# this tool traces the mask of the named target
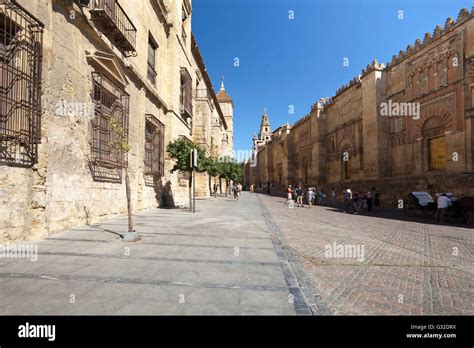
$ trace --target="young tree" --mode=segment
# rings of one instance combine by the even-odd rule
[[[218,176],[219,176],[220,172],[219,162],[214,159],[210,158],[206,158],[206,163],[205,165],[206,171],[209,177],[209,188],[210,192],[213,192],[212,178]],[[217,191],[216,194],[217,196]]]
[[[127,200],[128,226],[128,230],[123,237],[123,241],[134,242],[140,239],[139,234],[133,229],[132,216],[131,197],[130,180],[128,168],[128,154],[131,148],[130,144],[128,142],[127,135],[124,129],[115,118],[111,118],[109,122],[111,128],[118,136],[117,141],[107,143],[110,147],[115,149],[118,156],[124,156],[123,160],[124,164],[123,169],[125,173],[126,198]]]
[[[174,160],[175,160],[175,164],[170,172],[181,171],[189,173],[189,196],[190,208],[192,208],[192,176],[191,174],[193,169],[190,162],[190,155],[193,149],[197,149],[198,157],[198,166],[197,171],[202,172],[206,171],[206,153],[202,148],[185,138],[178,138],[173,141],[169,143],[167,147],[167,151]]]
[[[241,181],[241,180],[243,176],[243,172],[241,167],[240,164],[235,161],[231,159],[229,159],[223,162],[219,162],[219,176],[224,179],[225,179],[226,183],[226,192],[225,194],[227,198],[229,182],[230,184],[230,180],[237,181]]]

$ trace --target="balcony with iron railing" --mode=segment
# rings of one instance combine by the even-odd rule
[[[92,0],[90,7],[91,18],[110,39],[115,46],[122,51],[131,55],[136,55],[136,34],[137,30],[117,0]]]

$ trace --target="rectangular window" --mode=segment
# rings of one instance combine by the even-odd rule
[[[126,165],[124,153],[124,146],[128,141],[129,96],[123,89],[101,73],[93,72],[93,78],[94,88],[93,92],[95,105],[95,116],[92,120],[91,160],[93,164],[106,168],[121,168]]]
[[[158,47],[158,46],[155,41],[151,35],[149,35],[148,46],[148,52],[147,65],[148,63],[147,71],[147,75],[148,79],[151,83],[155,85],[156,83],[156,75],[157,77],[156,68],[156,51]]]
[[[144,160],[145,166],[145,174],[150,175],[156,175],[162,177],[164,173],[164,125],[152,115],[148,114],[146,115],[145,138],[145,156]]]
[[[187,40],[187,36],[184,26],[182,28],[182,39],[185,44]]]
[[[389,127],[390,133],[395,133],[400,132],[404,130],[403,117],[391,117],[389,121]]]
[[[394,121],[394,128],[395,132],[399,132],[403,130],[403,118],[401,117],[396,117]]]
[[[181,70],[181,83],[180,106],[180,112],[185,118],[192,118],[193,113],[192,106],[192,79],[189,73],[186,68],[182,67]]]
[[[335,140],[334,138],[330,138],[328,144],[328,151],[329,149],[328,153],[330,154],[334,154],[335,152]]]
[[[35,18],[14,2],[6,1],[0,1],[0,164],[15,166],[29,167],[38,162],[37,147],[41,138],[40,130],[41,112],[41,81],[42,43],[43,25]]]
[[[187,12],[185,7],[183,4],[182,9],[182,22],[184,23],[186,20],[188,16],[187,17]]]

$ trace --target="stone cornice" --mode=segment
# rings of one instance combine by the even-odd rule
[[[410,57],[411,57],[428,46],[433,42],[446,37],[446,35],[452,32],[457,28],[469,20],[474,19],[474,9],[470,12],[466,9],[461,9],[456,22],[452,17],[448,17],[445,22],[444,29],[439,23],[435,28],[433,34],[426,32],[423,41],[419,38],[415,41],[414,45],[408,45],[405,51],[401,50],[399,51],[398,55],[393,55],[391,62],[387,64],[387,70],[389,70],[403,61]]]

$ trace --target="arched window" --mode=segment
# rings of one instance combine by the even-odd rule
[[[302,162],[303,179],[305,184],[309,183],[308,182],[308,165],[306,157],[303,157]]]
[[[351,158],[350,145],[345,145],[341,153],[341,167],[342,165],[341,172],[341,179],[344,180],[349,180],[350,178],[350,163],[349,163]]]
[[[420,94],[427,94],[428,92],[428,76],[426,70],[423,70],[420,75],[419,80],[420,78]]]
[[[443,87],[443,86],[447,85],[447,73],[446,62],[444,61],[442,61],[437,64],[436,72],[437,74],[437,88]]]
[[[458,76],[458,69],[460,69],[461,63],[459,53],[455,52],[449,57],[448,62],[448,75],[447,82],[456,80]]]

